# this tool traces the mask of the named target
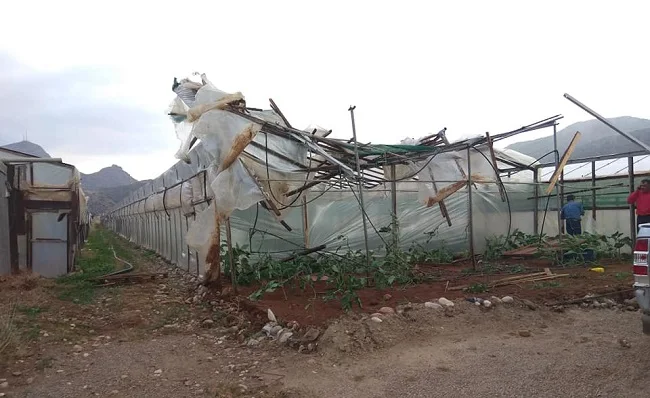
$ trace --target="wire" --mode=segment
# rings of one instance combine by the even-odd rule
[[[374,230],[375,232],[380,238],[386,246],[388,249],[388,245],[375,226],[370,219],[364,208],[361,204],[361,202],[359,198],[356,194],[353,188],[351,191],[355,197],[362,211],[364,217],[366,217],[368,221]]]
[[[486,161],[490,164],[494,171],[498,181],[501,185],[503,187],[503,191],[505,196],[508,209],[509,220],[507,233],[506,237],[506,241],[509,240],[511,232],[512,224],[512,213],[511,206],[508,193],[506,188],[499,174],[498,168],[491,162],[483,152],[479,150],[475,147],[471,147],[474,149],[484,157]],[[471,161],[468,157],[468,163]],[[471,181],[471,174],[470,179]],[[548,155],[543,155],[546,156]]]

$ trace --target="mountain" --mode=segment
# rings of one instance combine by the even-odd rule
[[[93,191],[101,189],[126,186],[136,183],[137,181],[120,167],[121,166],[113,165],[112,166],[104,168],[92,174],[81,174],[81,183],[84,190]]]
[[[570,158],[575,159],[580,159],[598,156],[638,151],[642,149],[596,119],[571,124],[557,133],[558,149],[561,156],[568,146],[576,131],[580,131],[582,136]],[[630,134],[641,141],[650,145],[650,120],[625,116],[607,119],[608,121],[622,131]],[[506,148],[514,150],[538,159],[553,150],[553,135],[541,138],[512,144]],[[553,161],[553,155],[549,155],[542,161],[547,162]]]
[[[4,148],[15,151],[38,157],[45,158],[52,158],[40,145],[25,140],[18,142],[2,146]]]
[[[102,214],[112,209],[118,203],[132,192],[149,181],[139,181],[135,179],[120,167],[116,165],[111,166],[104,168],[95,173],[89,174],[81,174],[81,185],[88,198],[88,205],[89,211],[93,214]]]
[[[88,205],[89,211],[93,214],[103,214],[111,209],[124,198],[134,191],[149,181],[138,181],[131,176],[119,166],[113,164],[112,166],[104,168],[95,173],[87,174],[80,173],[81,182],[81,186],[88,199]],[[2,146],[2,147],[11,150],[38,157],[47,158],[52,158],[40,145],[27,141],[22,141]]]
[[[103,188],[93,191],[83,188],[85,193],[88,197],[88,205],[89,211],[93,214],[103,214],[113,209],[115,205],[131,193],[150,181],[151,180],[146,180],[142,181],[137,181],[134,183],[127,185]]]

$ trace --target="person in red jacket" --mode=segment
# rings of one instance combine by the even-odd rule
[[[634,192],[630,194],[627,200],[628,204],[636,206],[637,222],[637,229],[640,224],[650,223],[650,179],[643,179],[639,187]]]

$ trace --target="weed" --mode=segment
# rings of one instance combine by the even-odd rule
[[[632,273],[628,272],[618,272],[615,274],[615,278],[620,281],[623,280],[629,279],[632,275]]]
[[[47,309],[40,307],[36,306],[32,307],[28,307],[19,305],[16,309],[20,312],[24,314],[29,318],[31,319],[35,319],[38,315],[45,311]]]
[[[77,303],[84,304],[90,303],[94,297],[96,289],[92,279],[110,272],[114,270],[115,266],[115,261],[113,252],[110,247],[115,247],[116,254],[126,260],[131,257],[130,253],[118,244],[117,239],[109,232],[102,228],[98,228],[90,233],[86,247],[93,255],[81,255],[78,262],[78,271],[74,273],[60,277],[57,281],[60,299],[73,301]]]
[[[489,287],[487,284],[481,283],[476,283],[472,284],[468,287],[465,290],[470,293],[484,293],[489,291]]]
[[[561,286],[560,282],[554,281],[546,281],[538,283],[537,283],[532,286],[536,289],[551,288],[557,288],[561,287]]]

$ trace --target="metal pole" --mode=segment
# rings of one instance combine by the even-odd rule
[[[636,241],[636,236],[637,230],[635,212],[635,208],[634,204],[631,204],[629,209],[630,229],[630,237],[634,243],[635,239]],[[634,166],[633,157],[628,157],[628,166],[629,186],[629,190],[632,194],[635,190]]]
[[[352,128],[354,145],[355,157],[356,169],[357,175],[359,194],[359,199],[362,215],[363,226],[364,232],[364,240],[366,255],[367,265],[369,269],[370,266],[370,256],[368,244],[368,235],[366,217],[363,195],[363,183],[361,171],[360,166],[358,146],[354,114],[354,110],[356,109],[356,106],[350,106],[348,110],[349,110],[351,117]]]
[[[392,225],[393,243],[394,249],[397,249],[399,245],[399,226],[397,220],[397,192],[396,183],[397,185],[396,176],[396,165],[390,165],[391,185],[392,219]]]
[[[308,249],[310,247],[309,230],[308,214],[307,201],[306,195],[303,195],[302,198],[303,223],[304,245],[305,249]]]
[[[539,176],[539,168],[535,167],[533,171],[534,183],[535,183],[534,188],[534,213],[533,217],[534,227],[534,234],[537,235],[539,234]]]
[[[650,147],[641,141],[634,137],[622,131],[617,128],[606,119],[570,95],[565,92],[564,97],[599,120],[630,141],[636,144],[642,148],[646,150],[646,152],[650,153]]]
[[[473,217],[473,211],[472,188],[472,175],[470,153],[471,148],[469,146],[467,149],[467,161],[468,201],[468,219],[469,239],[469,243],[470,257],[472,261],[473,269],[477,268],[475,253],[474,242]]]
[[[592,190],[592,220],[596,220],[596,189]],[[591,165],[592,166],[591,175],[592,175],[591,182],[592,188],[596,188],[596,164],[594,160]]]
[[[231,227],[230,218],[227,218],[225,222],[226,224],[226,230],[227,244],[229,256],[229,261],[231,276],[231,283],[233,290],[233,294],[238,294],[238,291],[236,277],[236,268],[233,257],[232,246]]]
[[[560,197],[564,202],[564,168],[560,174]],[[561,232],[563,235],[565,231],[564,229],[564,224],[563,222],[560,226]]]
[[[562,239],[562,235],[561,230],[562,232],[561,209],[561,200],[559,187],[556,183],[555,191],[556,189],[556,201],[557,211],[558,233],[560,244]],[[559,166],[559,153],[557,143],[557,125],[553,125],[553,136],[555,159],[555,169],[557,170]]]

